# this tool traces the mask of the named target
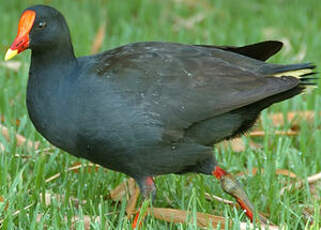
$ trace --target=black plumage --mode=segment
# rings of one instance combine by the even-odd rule
[[[34,26],[45,19],[47,27],[41,30],[33,26],[30,32],[30,42],[29,47],[32,51],[27,94],[27,106],[30,117],[37,130],[52,144],[76,156],[85,158],[106,167],[134,177],[144,191],[144,180],[148,177],[171,173],[179,174],[189,172],[212,174],[216,165],[212,150],[213,144],[243,133],[252,126],[261,111],[272,104],[289,98],[301,93],[314,66],[310,64],[285,65],[271,64],[264,61],[281,49],[283,43],[276,41],[268,41],[242,47],[198,45],[158,42],[142,42],[125,45],[96,55],[77,58],[74,55],[68,28],[62,15],[53,8],[45,6],[35,6],[28,9],[36,12]],[[292,74],[299,70],[299,75]]]

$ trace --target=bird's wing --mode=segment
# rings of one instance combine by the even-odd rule
[[[288,90],[296,86],[300,82],[296,78],[288,77],[274,77],[266,73],[273,72],[275,65],[270,64],[231,52],[220,49],[183,45],[172,43],[148,42],[150,43],[136,43],[122,47],[100,54],[97,58],[98,65],[97,70],[99,75],[106,76],[125,93],[124,97],[132,98],[138,106],[155,119],[160,120],[165,127],[170,127],[170,132],[187,128],[192,124],[206,120],[212,117],[247,105],[268,97]]]
[[[198,46],[209,48],[213,48],[220,49],[233,52],[239,54],[259,60],[264,61],[265,61],[275,54],[282,48],[283,44],[282,42],[278,41],[270,40],[272,41],[265,41],[245,46],[240,47],[230,46],[221,46],[201,45],[195,45]]]

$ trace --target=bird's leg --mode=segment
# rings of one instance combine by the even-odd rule
[[[245,212],[249,219],[253,222],[253,219],[254,207],[248,198],[247,194],[246,194],[241,185],[233,176],[218,166],[216,166],[212,173],[216,178],[220,180],[221,185],[224,191],[234,197],[240,206]],[[269,221],[264,217],[260,215],[259,214],[259,218],[261,222],[262,223],[266,223]]]
[[[142,207],[147,202],[148,204],[154,200],[156,193],[156,187],[154,183],[153,177],[149,176],[150,177],[146,177],[138,182],[140,187],[141,193],[143,196],[144,201],[141,207],[136,214],[134,220],[132,224],[132,229],[136,228],[137,224],[141,224],[137,222],[141,213]],[[144,217],[145,214],[144,213],[142,217]]]

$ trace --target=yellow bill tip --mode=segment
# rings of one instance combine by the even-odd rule
[[[13,50],[9,48],[6,53],[4,60],[7,61],[11,59],[18,54],[18,50]]]

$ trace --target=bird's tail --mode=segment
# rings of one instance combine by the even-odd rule
[[[306,63],[304,64],[283,65],[278,65],[270,69],[274,72],[270,73],[270,74],[275,77],[279,77],[286,76],[294,77],[300,80],[300,86],[306,88],[314,88],[316,87],[318,78],[311,75],[313,75],[318,74],[314,70],[316,66],[310,63]]]
[[[265,73],[269,76],[280,77],[293,77],[299,79],[299,84],[293,88],[281,93],[272,96],[264,99],[253,105],[257,107],[261,110],[271,105],[271,104],[279,102],[287,99],[299,94],[303,92],[307,92],[308,93],[317,86],[317,81],[319,78],[312,75],[318,74],[314,70],[316,66],[310,63],[304,64],[282,65],[276,65],[268,66]]]

